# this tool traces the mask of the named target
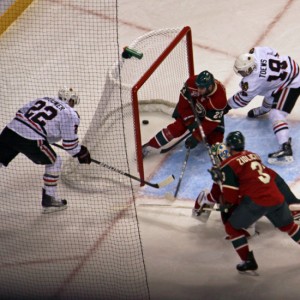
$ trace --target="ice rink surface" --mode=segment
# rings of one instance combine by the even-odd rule
[[[148,180],[158,181],[171,174],[176,175],[176,181],[162,190],[155,190],[144,187],[139,190],[137,198],[138,218],[140,227],[151,299],[158,300],[193,300],[200,299],[219,300],[252,299],[293,300],[299,298],[300,247],[288,237],[277,230],[264,218],[257,223],[257,230],[261,233],[248,241],[259,265],[259,276],[254,277],[239,275],[234,268],[240,260],[229,242],[224,239],[224,230],[218,212],[212,213],[206,223],[191,218],[191,210],[194,199],[200,190],[211,187],[211,181],[207,170],[210,166],[209,158],[203,145],[192,151],[177,200],[171,203],[165,199],[165,193],[174,191],[180,172],[185,153],[185,148],[181,145],[168,154],[149,157],[144,165],[151,170]],[[254,46],[268,46],[276,48],[280,53],[290,55],[300,64],[300,25],[299,21],[300,1],[296,0],[248,0],[208,1],[198,0],[166,1],[156,0],[118,0],[119,42],[120,48],[127,45],[141,35],[156,29],[190,26],[192,30],[195,67],[196,74],[207,69],[226,86],[228,98],[237,90],[240,78],[235,75],[232,68],[236,56],[247,51]],[[240,130],[246,135],[246,148],[258,153],[265,162],[267,154],[278,149],[267,117],[257,120],[247,120],[245,116],[250,108],[260,105],[262,98],[256,97],[247,108],[231,111],[226,117],[226,133],[235,130]],[[299,172],[300,154],[300,104],[299,99],[290,117],[295,163],[287,167],[275,168],[288,183],[296,195],[300,198],[300,177]],[[164,122],[168,124],[169,119],[163,120],[157,127],[152,120],[158,116],[147,116],[150,125],[142,127],[144,140],[156,133]],[[19,186],[29,186],[34,189],[40,189],[39,183],[24,177],[24,182],[13,183],[14,193],[20,188],[19,193],[22,197],[23,189]],[[11,234],[25,239],[21,228],[16,228]],[[66,226],[66,221],[62,214],[57,221],[57,226]],[[16,218],[22,215],[19,206],[15,206]],[[39,220],[32,221],[32,227],[39,226]],[[13,242],[10,246],[11,251],[4,254],[9,256],[14,249]],[[35,207],[36,203],[29,203],[28,209]],[[72,210],[67,210],[68,218],[72,218],[71,214]],[[80,216],[80,210],[75,206],[75,212]],[[5,182],[11,189],[12,183]],[[36,253],[28,253],[29,258]],[[8,239],[8,235],[2,237]]]
[[[179,299],[299,299],[300,248],[290,238],[279,232],[264,218],[257,223],[257,228],[260,234],[249,241],[250,247],[254,252],[258,262],[260,276],[256,277],[242,276],[236,272],[235,265],[239,262],[239,258],[228,241],[224,240],[224,230],[218,213],[212,213],[206,224],[191,217],[191,209],[178,207],[192,207],[194,198],[201,189],[210,188],[211,182],[207,170],[210,164],[209,159],[204,147],[200,146],[191,153],[177,200],[168,207],[158,205],[169,205],[164,194],[168,192],[174,193],[177,181],[162,190],[143,188],[140,193],[140,204],[138,211],[152,299]],[[222,1],[129,1],[121,0],[119,6],[120,45],[126,45],[132,40],[148,31],[162,28],[188,26],[192,28],[195,66],[196,73],[206,69],[210,71],[225,84],[228,98],[237,90],[240,78],[235,75],[232,68],[236,56],[247,51],[254,46],[270,46],[276,48],[280,53],[289,55],[300,63],[300,54],[299,17],[300,1],[240,1],[236,0]],[[246,148],[260,154],[265,163],[268,153],[278,148],[267,117],[257,120],[249,120],[245,117],[249,109],[260,105],[262,98],[257,97],[245,108],[232,111],[226,117],[226,133],[235,130],[240,130],[246,135]],[[299,136],[300,104],[299,100],[289,118],[295,156],[295,162],[292,166],[275,168],[289,184],[294,193],[300,198],[299,153]],[[185,146],[181,145],[165,156],[153,173],[152,181],[158,181],[173,173],[178,179],[185,154]],[[142,128],[145,136],[151,136],[161,129],[154,126],[150,116],[146,116],[150,123]],[[161,159],[160,155],[147,158],[145,162],[150,167],[156,164]],[[154,206],[141,206],[146,203]]]

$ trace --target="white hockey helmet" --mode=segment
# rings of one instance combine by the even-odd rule
[[[71,88],[63,87],[58,92],[58,98],[63,101],[67,103],[69,103],[70,100],[73,100],[75,105],[78,105],[80,103],[80,99],[76,92]]]
[[[230,157],[230,154],[225,144],[223,143],[216,143],[211,146],[211,153],[214,157],[217,165],[220,165],[222,161]]]
[[[250,75],[256,67],[256,61],[254,55],[249,53],[244,53],[246,54],[241,54],[235,61],[233,69],[234,69],[235,73],[242,76],[243,77]]]

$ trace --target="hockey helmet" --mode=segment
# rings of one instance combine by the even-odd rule
[[[80,99],[76,92],[71,88],[63,87],[58,92],[58,98],[63,101],[67,103],[69,103],[70,100],[73,100],[75,105],[78,105],[80,103]]]
[[[250,75],[256,67],[256,62],[255,58],[253,54],[245,53],[247,54],[241,54],[235,61],[233,69],[234,69],[235,73],[242,76],[243,77]]]
[[[243,151],[245,147],[245,139],[243,135],[240,131],[235,131],[229,133],[226,138],[226,146],[231,150],[239,151]]]
[[[210,72],[206,71],[202,71],[197,77],[195,83],[198,88],[208,88],[215,83],[215,81],[214,77]]]
[[[215,159],[216,164],[219,165],[221,164],[221,162],[231,156],[225,144],[223,143],[216,143],[211,146],[211,153]]]

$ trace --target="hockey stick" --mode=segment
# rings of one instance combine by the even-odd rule
[[[197,123],[199,128],[200,133],[203,141],[208,151],[209,156],[212,163],[213,167],[217,167],[217,164],[213,155],[212,154],[210,146],[207,141],[207,139],[197,112],[191,98],[189,97],[187,98],[193,112]],[[199,215],[201,214],[205,207],[205,204],[203,204],[200,208]],[[220,180],[217,182],[220,187],[222,194],[222,183]]]
[[[135,180],[141,182],[139,183],[145,184],[154,188],[160,188],[164,187],[169,184],[173,182],[175,178],[174,175],[171,175],[162,181],[158,183],[153,183],[143,180],[128,173],[124,172],[106,164],[106,163],[98,161],[94,159],[91,159],[92,162],[108,169]],[[53,145],[61,149],[64,149],[63,146],[62,146],[58,144],[54,143],[51,145]]]
[[[210,146],[207,141],[207,139],[202,126],[199,118],[198,113],[197,113],[193,103],[192,104],[192,100],[188,97],[188,101],[194,114],[202,139],[207,149],[213,166],[216,167],[217,165],[214,156],[212,155]]]
[[[174,148],[176,146],[191,135],[191,132],[190,132],[185,135],[175,143],[171,146],[167,148],[162,149],[160,152],[162,154],[167,152]]]
[[[149,207],[156,208],[168,208],[185,209],[192,209],[192,207],[177,205],[176,206],[168,204],[138,204],[138,207],[142,207],[145,208]],[[219,208],[209,207],[204,207],[203,210],[206,211],[220,211],[220,209]]]
[[[193,207],[184,205],[162,204],[164,203],[140,203],[136,205],[139,208],[166,208],[185,209],[193,209]],[[207,206],[202,210],[207,211],[221,211],[220,207],[216,206]],[[115,208],[120,209],[125,209],[131,206],[134,203],[130,203],[130,204],[119,206],[114,206]]]
[[[183,177],[186,167],[188,159],[189,159],[190,152],[190,148],[188,148],[186,152],[185,158],[182,167],[181,172],[178,183],[176,187],[174,195],[168,193],[164,196],[169,200],[174,201],[176,198],[178,194],[179,190]]]

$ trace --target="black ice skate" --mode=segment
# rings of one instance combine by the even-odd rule
[[[55,212],[66,209],[67,207],[67,201],[64,199],[55,199],[55,198],[51,196],[46,194],[45,189],[43,189],[42,203],[43,211],[44,214]]]
[[[289,138],[288,142],[282,144],[281,149],[276,152],[268,154],[268,163],[276,165],[285,165],[289,164],[294,161],[293,158],[293,153],[291,143],[291,138]]]
[[[255,259],[252,251],[250,251],[249,253],[248,251],[247,259],[248,260],[244,261],[236,266],[237,270],[242,273],[246,273],[247,272],[252,275],[257,275],[257,273],[255,272],[258,268],[258,266]]]
[[[248,112],[248,118],[256,118],[266,114],[271,110],[269,109],[264,108],[266,107],[261,106],[259,107],[254,108],[249,111]]]

